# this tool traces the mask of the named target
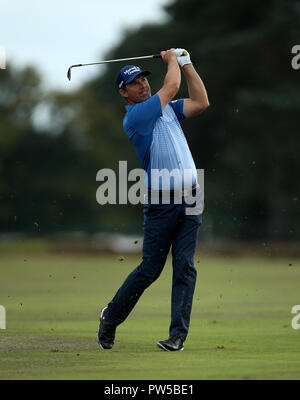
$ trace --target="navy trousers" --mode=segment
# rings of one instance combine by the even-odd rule
[[[186,215],[185,211],[188,206],[183,200],[182,204],[144,204],[144,226],[143,256],[141,264],[131,272],[108,305],[104,315],[107,322],[118,325],[124,321],[132,310],[146,288],[150,286],[161,274],[172,245],[172,260],[173,272],[172,287],[170,336],[177,336],[185,340],[188,333],[197,272],[194,266],[194,256],[197,240],[198,231],[202,221],[202,214],[194,215]]]

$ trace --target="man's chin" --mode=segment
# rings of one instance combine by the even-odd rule
[[[141,102],[145,101],[151,97],[151,93],[149,92],[145,93],[145,94],[140,96],[139,101],[140,102]]]

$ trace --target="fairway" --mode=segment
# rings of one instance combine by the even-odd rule
[[[139,256],[126,256],[123,261],[118,260],[118,255],[75,255],[19,252],[0,256],[0,304],[6,308],[7,320],[7,330],[0,330],[0,379],[7,379],[170,379],[300,379],[300,331],[292,328],[292,307],[300,302],[300,264],[298,259],[206,256],[197,255],[194,260],[198,275],[193,307],[190,331],[183,352],[170,353],[159,350],[155,344],[158,340],[167,338],[170,319],[171,265],[170,257],[160,278],[144,293],[139,302],[124,324],[118,326],[115,347],[109,351],[102,351],[97,344],[98,317],[100,308],[108,303],[127,275],[141,261]]]

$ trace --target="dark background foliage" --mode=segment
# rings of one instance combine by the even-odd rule
[[[168,20],[163,24],[150,24],[125,32],[122,41],[107,54],[107,58],[118,58],[157,53],[171,47],[182,47],[189,50],[194,65],[205,83],[212,106],[202,114],[181,123],[198,169],[204,167],[206,202],[202,231],[203,239],[212,237],[239,240],[271,240],[292,241],[300,238],[300,218],[299,207],[300,183],[298,178],[300,143],[299,134],[300,72],[291,67],[291,48],[300,41],[300,2],[291,0],[239,1],[176,0],[167,5]],[[122,128],[124,105],[115,84],[115,77],[122,64],[111,64],[103,73],[71,94],[61,93],[42,93],[41,78],[32,67],[16,70],[11,66],[0,74],[0,228],[2,232],[35,232],[38,223],[40,233],[75,230],[95,231],[141,232],[142,206],[100,206],[96,201],[96,172],[102,168],[113,168],[117,173],[119,160],[128,160],[128,169],[140,167],[133,147]],[[162,85],[167,67],[159,60],[145,60],[138,65],[152,71],[149,80],[154,94]],[[43,104],[49,115],[48,127],[39,128],[34,122],[34,116]],[[178,97],[188,96],[184,80]]]

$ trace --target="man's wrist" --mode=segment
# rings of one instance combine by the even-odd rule
[[[182,69],[185,73],[185,71],[191,69],[189,68],[193,68],[193,66],[192,62],[188,64],[184,64],[182,67]]]
[[[177,63],[177,58],[175,54],[176,53],[172,54],[173,55],[169,58],[168,63],[169,64],[175,62]]]
[[[168,69],[176,68],[177,70],[177,68],[180,69],[179,65],[178,64],[176,56],[173,59],[173,57],[169,59],[169,61],[167,65],[168,67]]]

